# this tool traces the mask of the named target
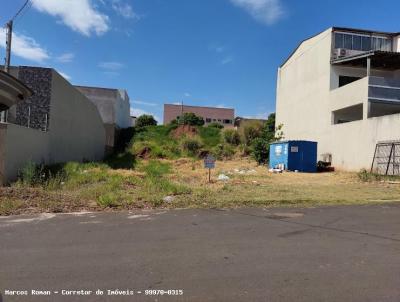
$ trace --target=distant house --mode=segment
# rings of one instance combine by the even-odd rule
[[[131,125],[132,127],[136,126],[136,122],[137,118],[136,116],[131,116]]]
[[[49,164],[70,161],[99,160],[103,159],[105,148],[105,132],[102,120],[96,107],[80,92],[66,80],[54,69],[22,66],[20,67],[12,67],[9,74],[0,73],[0,109],[3,117],[0,126],[0,184],[14,180],[21,169],[29,162]],[[6,114],[3,109],[8,109]]]
[[[199,106],[176,105],[174,104],[164,104],[164,125],[169,124],[173,120],[178,118],[185,113],[193,113],[203,118],[205,125],[212,123],[219,123],[225,127],[232,128],[234,125],[234,121],[235,113],[234,109],[230,108],[205,107]]]
[[[129,97],[126,91],[122,89],[105,88],[81,86],[74,86],[83,94],[96,106],[101,116],[106,132],[106,141],[107,151],[111,152],[115,146],[118,135],[118,130],[126,128],[132,127],[132,120],[130,116],[130,106]]]

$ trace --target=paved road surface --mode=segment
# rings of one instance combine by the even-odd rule
[[[365,302],[400,301],[400,203],[376,206],[338,207],[303,209],[190,210],[156,211],[132,213],[88,213],[79,215],[53,214],[0,218],[0,301],[219,301],[340,301]],[[61,296],[61,290],[98,290],[104,290],[104,296]],[[162,290],[183,290],[183,296],[145,296],[147,289]],[[134,296],[107,296],[107,288],[134,291]],[[28,290],[28,296],[12,296],[4,294],[6,290]],[[51,296],[31,296],[31,290],[51,290]]]

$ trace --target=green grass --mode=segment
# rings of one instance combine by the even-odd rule
[[[198,128],[199,132],[199,135],[205,147],[207,147],[211,148],[216,146],[221,143],[221,129],[219,129],[212,127],[200,127]]]
[[[230,158],[241,149],[239,146],[233,146],[223,142],[222,133],[223,130],[212,127],[197,127],[198,135],[187,137],[183,136],[179,138],[174,138],[171,134],[172,128],[167,126],[152,126],[146,128],[135,134],[133,141],[129,150],[134,156],[142,156],[145,152],[145,158],[160,159],[178,159],[182,157],[186,157],[197,158],[201,154],[208,152],[220,159]],[[194,148],[194,144],[191,142],[197,142],[196,150],[191,150]],[[189,146],[188,142],[192,143]],[[193,148],[189,148],[191,145]]]

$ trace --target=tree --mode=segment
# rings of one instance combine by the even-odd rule
[[[196,114],[189,112],[188,113],[184,113],[178,120],[180,124],[195,126],[203,126],[204,124],[205,123],[203,118],[196,115]]]
[[[149,115],[146,114],[139,116],[136,121],[136,125],[138,128],[143,127],[149,126],[153,126],[157,125],[157,122],[152,115]]]
[[[252,141],[253,152],[253,156],[259,164],[264,164],[268,163],[269,157],[269,147],[272,142],[279,140],[283,138],[283,133],[282,129],[283,125],[276,126],[275,117],[275,113],[269,114],[269,116],[261,131],[260,136],[256,138]]]

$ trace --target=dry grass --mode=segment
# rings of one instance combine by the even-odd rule
[[[400,184],[381,181],[361,182],[356,173],[341,172],[308,174],[287,172],[280,174],[269,173],[265,167],[257,166],[253,160],[239,158],[229,161],[218,161],[212,173],[212,182],[208,184],[208,171],[204,169],[202,161],[184,158],[176,160],[144,161],[139,163],[136,170],[117,170],[95,165],[87,165],[75,166],[71,178],[65,181],[61,186],[53,185],[49,187],[31,187],[16,184],[8,188],[0,188],[0,215],[5,215],[38,212],[66,212],[84,210],[116,210],[138,208],[165,207],[176,208],[199,207],[206,208],[215,207],[219,208],[249,206],[303,206],[376,203],[394,201],[400,201]],[[216,181],[221,172],[231,177],[228,181]],[[170,204],[163,202],[163,196],[173,196],[173,200]]]
[[[271,174],[265,167],[257,166],[252,160],[243,159],[225,162],[217,162],[216,168],[213,172],[213,182],[209,185],[207,170],[203,169],[201,161],[194,163],[189,160],[182,160],[174,164],[175,173],[173,175],[175,181],[190,184],[194,192],[189,196],[179,196],[173,206],[186,207],[228,207],[251,206],[282,206],[286,205],[295,206],[322,205],[347,204],[361,204],[392,201],[400,201],[400,185],[386,182],[361,182],[356,173],[337,172],[331,173],[296,173],[288,172],[280,174]],[[219,173],[227,174],[231,178],[225,182],[215,181]]]

